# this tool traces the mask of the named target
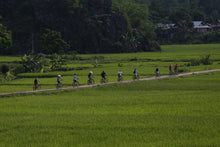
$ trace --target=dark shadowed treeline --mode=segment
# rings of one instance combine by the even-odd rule
[[[169,41],[169,43],[189,43],[192,38],[186,36],[192,35],[192,20],[204,21],[210,23],[215,23],[219,18],[220,6],[220,1],[216,0],[167,0],[81,0],[0,0],[0,14],[2,17],[0,20],[0,54],[32,54],[41,53],[50,54],[55,53],[62,54],[66,53],[70,54],[81,53],[115,53],[128,52],[151,51],[160,51],[159,43],[163,42],[158,34],[158,31],[155,27],[157,23],[175,23],[179,28],[174,35],[174,39]]]
[[[48,54],[53,52],[60,53],[69,53],[73,52],[86,53],[98,53],[121,52],[149,51],[153,49],[160,49],[159,46],[153,47],[155,43],[150,42],[152,38],[147,32],[153,32],[151,23],[144,25],[145,21],[139,22],[143,17],[148,22],[147,14],[146,16],[138,16],[136,24],[131,25],[130,18],[118,7],[112,7],[112,0],[55,0],[51,1],[45,0],[0,0],[0,14],[3,18],[1,22],[12,32],[12,36],[13,46],[6,50],[1,50],[1,53],[21,54],[24,53],[37,53],[42,52]],[[141,6],[132,4],[127,8],[133,11]],[[136,12],[130,12],[133,13],[132,19],[135,18]],[[137,13],[143,15],[146,13],[141,14],[144,8]],[[49,48],[45,47],[49,44]]]

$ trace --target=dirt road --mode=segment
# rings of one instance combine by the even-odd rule
[[[14,92],[4,93],[0,93],[0,96],[2,96],[16,94],[21,94],[30,93],[43,92],[48,91],[61,90],[72,89],[77,88],[94,87],[100,85],[116,84],[117,83],[128,83],[138,81],[142,81],[151,80],[160,79],[172,77],[176,77],[189,75],[196,74],[207,73],[211,72],[220,71],[220,69],[216,69],[212,70],[207,70],[194,72],[184,73],[176,75],[171,75],[173,76],[168,75],[164,76],[156,77],[143,78],[138,80],[130,80],[118,82],[111,82],[102,84],[100,83],[95,84],[91,85],[83,85],[76,87],[65,87],[57,89],[56,88],[50,89],[45,89],[33,91],[26,91]]]

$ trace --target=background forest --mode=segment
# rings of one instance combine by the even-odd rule
[[[220,0],[142,0],[0,0],[0,54],[34,54],[39,53],[50,54],[55,53],[62,54],[66,53],[70,54],[81,53],[114,53],[129,52],[152,51],[160,51],[160,43],[166,43],[172,44],[175,43],[192,43],[194,38],[185,36],[192,36],[192,21],[202,21],[213,24],[217,23],[220,18]],[[156,23],[165,23],[163,24],[173,23],[177,25],[179,29],[176,32],[174,39],[167,42],[161,39],[159,35],[160,31],[156,27]],[[219,32],[215,32],[213,42],[218,42],[220,38]],[[201,39],[200,43],[207,43],[207,39],[197,38],[195,39]]]

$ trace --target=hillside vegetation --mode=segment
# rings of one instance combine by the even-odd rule
[[[182,37],[191,34],[190,23],[191,20],[200,20],[211,23],[215,23],[219,18],[219,0],[213,0],[210,2],[206,0],[198,0],[192,1],[186,0],[182,1],[176,0],[125,0],[55,0],[51,1],[39,0],[9,0],[0,2],[0,10],[1,20],[0,31],[1,35],[0,42],[0,54],[20,54],[43,53],[47,54],[56,53],[63,54],[65,53],[72,54],[76,52],[81,53],[115,53],[128,52],[151,51],[161,51],[158,42],[162,42],[155,29],[155,24],[160,22],[165,23],[177,23],[183,26],[188,26],[189,28],[180,29],[179,32],[184,32],[184,34],[179,33],[170,43],[185,43],[192,42],[192,38],[186,38]],[[215,42],[219,34],[207,37],[213,37],[207,41]]]

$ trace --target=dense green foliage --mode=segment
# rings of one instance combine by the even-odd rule
[[[14,96],[6,98],[0,98],[0,146],[96,146],[126,146],[124,147],[133,146],[219,146],[220,128],[219,120],[220,106],[219,96],[220,94],[220,72],[207,74],[187,76],[178,78],[172,78],[160,80],[138,82],[127,84],[122,84],[103,86],[74,90],[52,92],[32,95],[20,96]]]
[[[118,9],[112,6],[112,0],[91,0],[87,1],[83,0],[58,0],[50,1],[22,0],[23,1],[10,0],[1,2],[0,9],[0,13],[3,17],[3,23],[12,31],[13,47],[7,53],[14,53],[11,51],[15,51],[19,53],[37,53],[41,52],[46,53],[58,53],[62,50],[66,53],[70,53],[74,51],[81,53],[97,53],[120,52],[134,52],[142,50],[144,51],[148,51],[152,49],[151,43],[153,31],[151,23],[145,24],[148,20],[148,10],[141,6],[132,2],[130,5],[126,5],[126,10]],[[60,35],[55,38],[59,38],[59,44],[54,40],[53,42],[43,41],[45,38],[45,34],[48,34],[48,29],[52,30]],[[154,50],[160,49],[158,46]],[[59,48],[63,45],[64,49]],[[44,46],[48,43],[48,47]],[[69,47],[66,47],[67,43]]]
[[[152,0],[149,7],[150,9],[151,17],[151,21],[156,24],[159,23],[169,24],[173,24],[175,25],[171,30],[170,29],[168,34],[173,34],[174,36],[170,38],[171,37],[167,37],[161,36],[161,29],[156,30],[157,36],[157,40],[161,43],[204,43],[219,42],[219,37],[215,34],[219,34],[215,32],[210,32],[209,34],[205,33],[198,37],[196,30],[193,30],[193,25],[192,21],[203,21],[204,23],[215,24],[219,24],[218,20],[220,19],[220,10],[218,6],[220,2],[216,0],[214,0],[210,2],[206,0],[196,0],[192,1],[186,0],[181,1],[173,0],[165,1],[167,0]],[[203,38],[210,38],[210,36],[214,36],[210,39],[206,40]]]
[[[159,30],[154,29],[156,23],[176,23],[179,28],[174,36],[173,40],[166,40],[165,43],[191,43],[202,42],[207,43],[200,38],[193,42],[190,36],[192,33],[192,27],[191,20],[202,20],[211,23],[215,23],[219,18],[219,0],[213,0],[209,2],[206,0],[196,0],[192,1],[186,0],[181,1],[177,0],[90,0],[55,0],[51,1],[37,0],[3,0],[0,4],[0,15],[2,15],[2,24],[0,28],[6,29],[3,25],[7,27],[12,33],[12,38],[13,44],[11,48],[10,31],[6,31],[8,35],[7,39],[2,44],[6,48],[10,47],[8,50],[0,50],[1,54],[25,54],[38,53],[67,53],[71,54],[72,52],[87,53],[115,53],[126,52],[149,51],[157,51],[161,49],[157,41],[164,43],[158,34]],[[43,39],[48,32],[47,30],[50,30],[59,34],[56,38],[58,42],[53,41],[49,43]],[[209,41],[216,42],[216,38],[214,37]],[[50,47],[45,46],[46,42]]]
[[[9,66],[5,64],[3,64],[0,69],[2,70],[0,71],[4,74],[6,74],[9,70]]]
[[[68,51],[69,47],[69,45],[62,39],[61,34],[62,33],[58,32],[47,29],[45,33],[41,36],[40,43],[40,47],[44,53],[49,54],[51,54],[55,52],[56,53],[63,53],[67,51]]]
[[[0,53],[4,53],[6,49],[8,49],[12,44],[11,36],[11,32],[7,30],[7,29],[4,25],[0,23]],[[0,19],[1,21],[1,17],[0,15]]]

